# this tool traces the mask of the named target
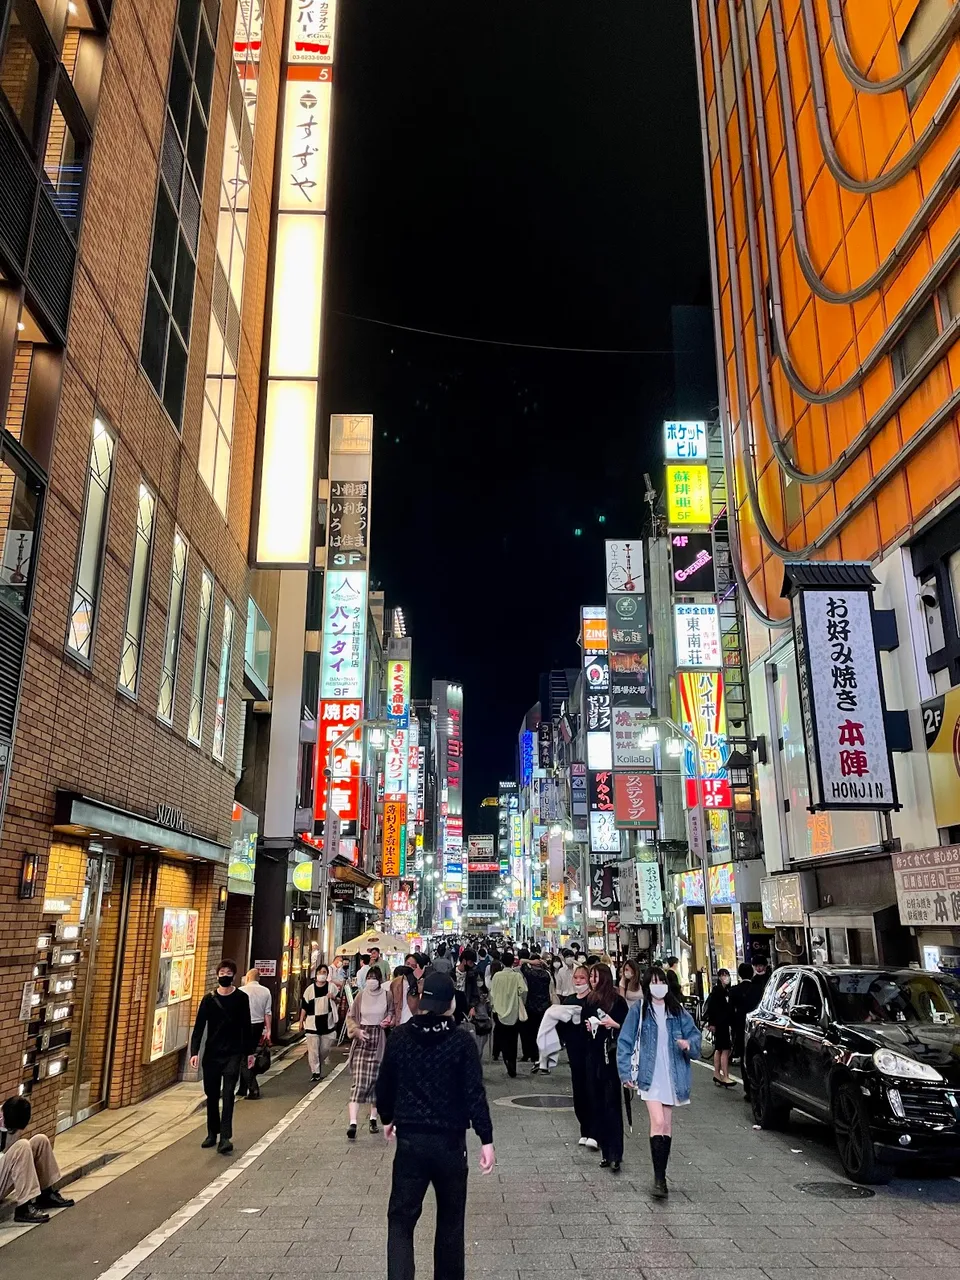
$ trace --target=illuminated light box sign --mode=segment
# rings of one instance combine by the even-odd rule
[[[723,674],[718,671],[679,671],[676,676],[681,725],[696,740],[699,750],[701,782],[701,801],[706,809],[727,809],[732,807],[732,794],[727,769],[731,750],[727,734]],[[688,808],[695,808],[697,801],[696,771],[692,748],[685,744],[683,767],[685,779],[685,799]]]
[[[593,770],[608,770],[612,768],[612,749],[611,738],[609,730],[587,733],[587,763],[589,768]]]
[[[709,471],[707,465],[692,465],[670,464],[666,469],[667,526],[709,526],[712,521],[712,510]]]
[[[399,728],[393,731],[388,739],[385,757],[384,774],[384,794],[386,799],[394,801],[408,798],[408,779],[407,774],[409,754],[408,739],[408,730]]]
[[[606,586],[607,594],[634,593],[644,593],[643,545],[640,540],[628,541],[607,540],[605,544]]]
[[[723,668],[718,605],[712,604],[676,603],[674,607],[674,618],[677,668]]]
[[[706,462],[707,456],[707,443],[706,424],[702,421],[664,421],[664,453],[667,460],[689,463]]]
[[[641,595],[613,594],[607,596],[607,626],[609,637],[609,646],[611,650],[645,650],[648,646],[648,640],[645,597]]]
[[[581,607],[581,637],[582,647],[585,653],[604,652],[608,649],[606,611],[598,607]]]
[[[715,594],[717,588],[713,539],[712,533],[682,532],[671,531],[669,536],[672,567],[672,591],[679,595]]]
[[[402,838],[406,823],[406,805],[404,801],[386,801],[384,805],[383,826],[383,836],[382,875],[384,879],[400,877],[404,872],[402,865]]]
[[[649,714],[643,710],[626,707],[618,707],[613,710],[612,743],[612,761],[614,770],[629,769],[655,769],[653,748],[642,746],[642,736],[645,728],[648,728]]]
[[[367,575],[361,571],[327,570],[325,582],[324,625],[321,654],[321,698],[361,699],[363,694],[366,627]]]
[[[605,653],[593,653],[585,656],[584,671],[588,688],[592,691],[599,692],[609,692],[610,673],[609,666],[609,656]]]
[[[892,809],[898,806],[885,727],[885,710],[873,625],[872,590],[873,575],[868,566],[820,564],[787,566],[788,580],[792,571],[800,580],[791,592],[801,707],[806,742],[811,809]],[[832,572],[849,580],[859,573],[863,586],[806,586],[815,575]]]
[[[614,708],[623,706],[649,710],[651,705],[650,698],[649,655],[647,651],[627,651],[610,653],[610,687],[611,701]]]
[[[317,769],[314,815],[316,821],[322,822],[326,815],[327,783],[322,771],[329,766],[329,754],[331,745],[352,726],[356,726],[355,733],[340,743],[334,751],[332,801],[332,807],[343,822],[356,821],[359,815],[359,796],[362,750],[360,722],[362,718],[362,704],[359,700],[341,699],[326,699],[320,702],[318,729]]]
[[[587,728],[588,732],[601,731],[609,731],[611,724],[611,710],[610,697],[608,693],[597,693],[589,692],[586,698]]]
[[[387,666],[387,717],[405,729],[409,719],[410,676],[411,663],[406,660],[389,659]]]
[[[726,863],[708,867],[708,879],[710,891],[710,900],[712,905],[733,905],[736,901],[734,870],[733,863]],[[683,873],[677,877],[680,901],[683,906],[704,906],[703,872],[699,869]]]
[[[614,775],[614,804],[615,822],[618,829],[631,828],[658,828],[659,822],[655,778],[653,773],[618,773]]]

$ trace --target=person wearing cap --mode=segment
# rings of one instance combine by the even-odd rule
[[[397,1140],[388,1213],[387,1280],[415,1280],[414,1232],[428,1187],[433,1184],[437,1206],[434,1246],[434,1280],[465,1280],[464,1225],[468,1175],[466,1132],[472,1126],[481,1141],[480,1169],[486,1175],[495,1167],[492,1124],[477,1050],[469,1032],[455,1024],[456,986],[448,973],[432,972],[425,975],[419,1013],[389,1037],[377,1081],[377,1105],[387,1141]]]

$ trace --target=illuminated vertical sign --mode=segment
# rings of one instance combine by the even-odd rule
[[[441,792],[440,822],[441,828],[441,843],[444,850],[459,859],[462,848],[463,727],[462,723],[463,691],[462,684],[435,679],[432,684],[432,700],[437,709],[437,752],[438,776]]]
[[[410,671],[411,665],[408,660],[389,658],[387,664],[387,717],[401,727],[406,727],[409,718]]]
[[[732,794],[727,766],[731,751],[727,731],[722,672],[717,671],[678,671],[677,685],[681,724],[697,743],[699,748],[702,803],[706,809],[728,809],[732,807]],[[684,766],[686,801],[688,809],[696,806],[696,773],[693,748],[687,745],[684,752]]]
[[[282,124],[278,182],[267,379],[260,461],[259,500],[255,554],[257,566],[312,568],[317,485],[317,419],[319,397],[327,203],[336,8],[336,0],[288,0],[288,43],[282,73]]]
[[[711,525],[712,520],[712,507],[708,465],[699,464],[687,465],[672,464],[666,467],[666,484],[667,518],[669,526]]]

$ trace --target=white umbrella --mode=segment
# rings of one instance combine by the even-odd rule
[[[336,951],[336,955],[349,956],[368,952],[371,947],[376,946],[384,953],[391,954],[403,954],[409,949],[407,939],[382,932],[372,927],[362,934],[340,946]]]

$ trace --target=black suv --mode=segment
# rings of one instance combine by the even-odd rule
[[[792,1106],[834,1128],[840,1158],[847,1176],[859,1183],[878,1183],[890,1180],[895,1160],[921,1159],[954,1172],[960,1169],[960,982],[949,976],[920,970],[833,966],[788,966],[773,972],[759,1006],[748,1016],[744,1069],[749,1079],[754,1118],[763,1129],[784,1126]]]

